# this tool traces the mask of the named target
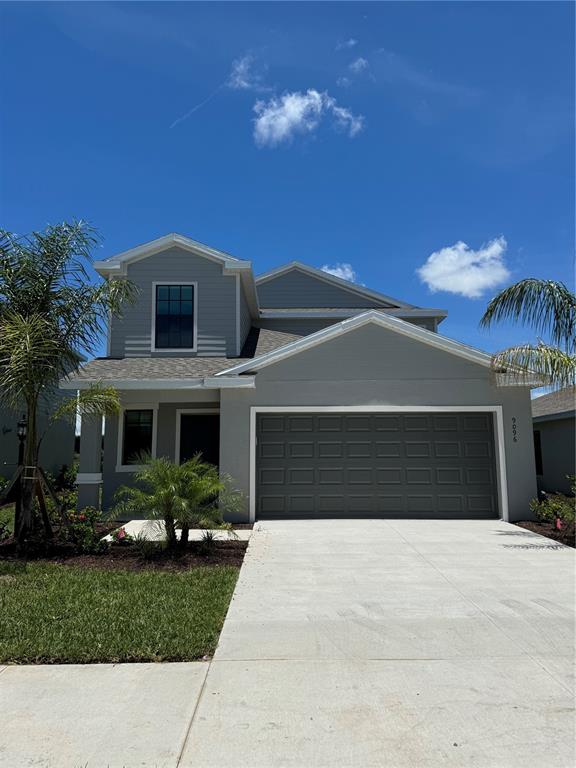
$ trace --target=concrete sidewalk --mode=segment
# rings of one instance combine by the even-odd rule
[[[16,667],[0,670],[0,766],[10,768],[134,768],[138,766],[161,768],[374,768],[571,768],[575,764],[573,707],[574,617],[574,551],[500,521],[339,521],[259,522],[251,541],[214,660],[210,663]]]

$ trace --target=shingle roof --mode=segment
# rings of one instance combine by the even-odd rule
[[[568,388],[532,399],[532,417],[547,416],[576,410],[576,387],[570,387]]]
[[[112,382],[116,380],[185,379],[209,377],[251,358],[262,355],[302,337],[297,335],[264,329],[251,328],[243,348],[241,357],[230,358],[216,357],[137,357],[120,359],[116,358],[98,358],[91,361],[74,374],[74,379],[85,381],[93,381]]]

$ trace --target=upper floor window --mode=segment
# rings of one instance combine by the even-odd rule
[[[196,322],[196,284],[154,284],[154,324],[153,335],[154,349],[165,349],[193,351],[196,346],[195,330]]]

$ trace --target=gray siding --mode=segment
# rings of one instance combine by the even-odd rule
[[[223,390],[221,397],[221,469],[236,479],[238,486],[249,496],[249,440],[250,407],[257,405],[280,406],[368,406],[375,405],[414,406],[456,406],[501,405],[503,410],[504,442],[510,520],[530,518],[529,502],[536,492],[530,397],[528,388],[497,388],[488,369],[384,329],[373,326],[365,326],[343,336],[264,369],[257,374],[256,390]],[[513,439],[512,418],[516,419],[516,443]]]
[[[340,319],[315,319],[268,318],[262,319],[255,323],[258,327],[270,330],[299,335],[302,336],[309,335],[340,321]]]
[[[358,307],[371,308],[391,305],[360,295],[295,269],[261,283],[257,284],[257,288],[260,306],[264,308],[316,307]]]
[[[240,292],[240,350],[246,339],[252,325],[252,320],[247,300],[246,299],[243,287],[241,285]]]
[[[304,336],[311,334],[342,321],[343,318],[264,318],[254,324],[262,328]],[[423,318],[401,318],[413,324],[431,331],[436,331],[436,326],[433,319]]]
[[[576,432],[576,422],[573,416],[572,418],[538,421],[534,421],[534,430],[540,431],[543,475],[538,476],[538,489],[550,492],[560,492],[566,494],[571,493],[571,483],[566,476],[576,474],[576,448],[575,444]]]
[[[110,357],[151,357],[174,356],[174,352],[170,350],[151,352],[152,306],[152,282],[198,282],[196,302],[197,322],[197,352],[178,352],[178,356],[236,356],[236,275],[222,275],[222,265],[179,248],[172,248],[128,265],[128,277],[140,290],[135,306],[126,306],[122,319],[113,318],[111,326]]]

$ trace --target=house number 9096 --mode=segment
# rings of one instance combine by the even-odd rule
[[[512,430],[513,442],[518,442],[518,438],[517,421],[516,417],[512,417]]]

